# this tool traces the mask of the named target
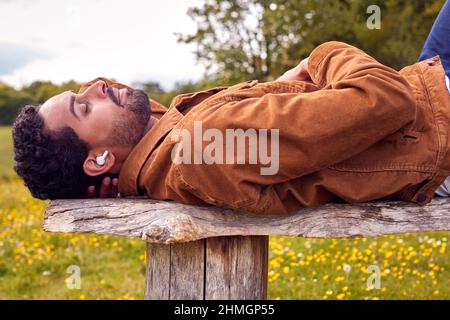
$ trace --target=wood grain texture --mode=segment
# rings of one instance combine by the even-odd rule
[[[234,236],[230,237],[215,237],[206,239],[206,266],[205,289],[205,299],[210,300],[220,299],[227,300],[236,300],[240,299],[251,300],[263,300],[267,299],[268,248],[268,236]]]
[[[328,204],[311,208],[303,208],[288,216],[275,216],[251,214],[218,207],[182,205],[178,203],[140,198],[118,198],[116,199],[82,199],[72,200],[68,199],[51,201],[45,213],[44,230],[53,232],[90,233],[140,237],[147,241],[157,243],[172,243],[185,242],[220,236],[247,235],[277,235],[330,238],[366,237],[379,235],[438,230],[450,230],[450,198],[436,198],[429,204],[425,206],[400,201],[351,204]]]
[[[229,237],[216,237],[198,240],[186,243],[160,244],[147,242],[147,263],[145,299],[152,300],[218,300],[237,300],[241,299],[252,300],[267,300],[268,245],[268,236],[233,236]]]
[[[197,241],[194,241],[186,243],[178,243],[170,244],[171,248],[171,259],[170,282],[170,300],[202,300],[204,297],[204,285],[205,257],[204,253],[205,247],[205,239]]]
[[[155,243],[147,243],[146,250],[146,279],[145,292],[144,296],[146,300],[169,300],[170,296],[170,257],[171,249],[170,245]]]

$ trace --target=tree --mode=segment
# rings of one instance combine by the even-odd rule
[[[7,125],[11,124],[14,120],[20,108],[24,105],[32,102],[32,98],[28,93],[21,91],[16,90],[12,87],[5,84],[0,83],[0,125]]]
[[[376,3],[380,7],[382,16],[382,29],[369,29],[366,24],[368,17],[366,11],[369,6],[375,3],[371,0],[293,0],[289,1],[281,0],[205,0],[203,4],[189,9],[188,14],[197,24],[197,31],[190,35],[178,34],[178,42],[197,44],[195,52],[197,60],[207,67],[207,76],[220,80],[220,84],[232,84],[243,80],[254,79],[265,81],[273,80],[307,56],[317,45],[330,40],[344,41],[359,47],[384,63],[398,69],[416,61],[424,41],[438,12],[445,0],[420,0],[416,1],[390,0]]]
[[[29,85],[17,90],[6,84],[0,82],[0,125],[8,125],[12,124],[20,109],[27,104],[42,104],[51,97],[64,91],[71,90],[77,91],[80,87],[80,84],[72,80],[58,86],[48,81],[34,81]]]
[[[264,24],[263,15],[269,5],[269,1],[221,0],[206,1],[201,7],[189,8],[188,15],[197,22],[198,29],[196,33],[192,35],[177,34],[178,41],[186,43],[197,43],[197,49],[195,53],[198,61],[205,64],[209,75],[220,74],[223,82],[229,84],[245,78],[251,79],[255,78],[263,79],[269,76],[271,70],[272,54],[274,42]]]
[[[159,82],[155,81],[148,81],[146,82],[135,82],[132,84],[133,88],[137,88],[142,90],[148,93],[163,93],[164,91]]]

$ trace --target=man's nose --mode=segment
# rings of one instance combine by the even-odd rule
[[[99,87],[99,93],[104,96],[106,96],[107,91],[107,87],[108,87],[105,81],[101,80],[97,81],[97,83]]]
[[[107,85],[104,81],[100,80],[90,86],[84,93],[87,95],[95,95],[101,97],[106,97],[106,93]]]

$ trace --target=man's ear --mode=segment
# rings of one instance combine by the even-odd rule
[[[104,149],[103,151],[95,150],[91,150],[85,160],[83,166],[83,170],[87,175],[92,176],[98,176],[102,174],[106,173],[112,168],[115,163],[115,157],[113,153],[109,152],[107,156],[103,165],[99,165],[96,161],[96,158],[103,155]]]

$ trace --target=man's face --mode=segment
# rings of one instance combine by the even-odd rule
[[[142,137],[151,115],[151,111],[147,95],[141,90],[118,89],[109,86],[103,81],[99,80],[93,84],[79,95],[71,91],[66,91],[47,100],[41,107],[39,111],[44,120],[46,130],[56,131],[65,127],[69,127],[73,129],[79,138],[87,142],[90,148],[122,146],[126,147],[135,145]]]

